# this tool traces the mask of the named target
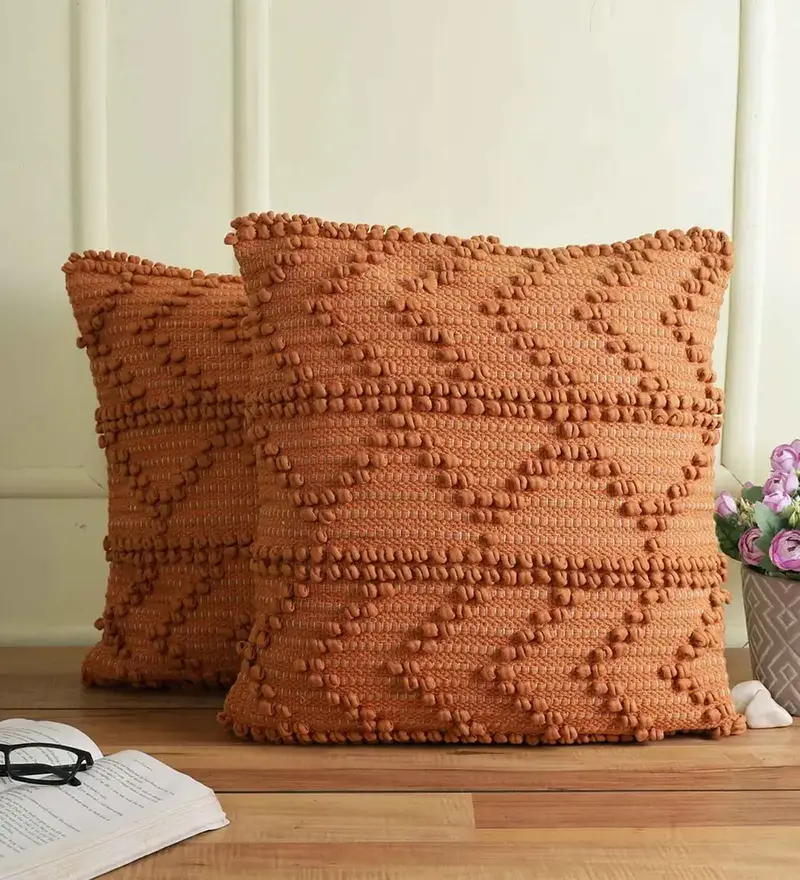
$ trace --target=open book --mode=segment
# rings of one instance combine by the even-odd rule
[[[213,790],[139,751],[124,751],[105,758],[94,742],[76,728],[55,722],[12,719],[0,722],[0,744],[54,743],[84,750],[94,756],[94,766],[77,774],[81,786],[44,786],[19,782],[0,776],[0,880],[88,880],[196,834],[229,824]]]

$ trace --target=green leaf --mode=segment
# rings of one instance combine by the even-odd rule
[[[745,527],[741,524],[737,517],[724,518],[715,513],[714,520],[717,530],[727,535],[736,536],[737,541],[739,535],[743,532]]]
[[[727,546],[720,545],[720,548],[725,555],[737,562],[741,562],[741,557],[737,545],[732,544]]]
[[[771,539],[777,532],[784,528],[784,522],[781,516],[775,513],[768,508],[761,502],[757,502],[754,507],[754,512],[757,525],[762,530],[762,535],[769,534]]]
[[[767,534],[762,533],[761,537],[756,541],[756,545],[762,553],[767,554],[769,550],[771,543],[773,535]]]
[[[740,555],[738,545],[738,538],[729,534],[728,532],[722,530],[718,527],[716,532],[717,538],[720,548],[724,554],[737,561],[740,561]]]
[[[724,518],[715,513],[714,518],[716,536],[721,550],[724,554],[737,561],[740,561],[740,555],[738,545],[739,540],[745,528],[739,521],[737,517]]]
[[[764,555],[761,565],[766,573],[771,574],[778,571],[769,558],[768,554],[770,546],[776,534],[786,526],[782,517],[770,510],[762,502],[757,502],[754,506],[754,511],[757,524],[762,533],[756,544],[758,548]]]
[[[768,574],[772,575],[780,570],[773,564],[768,555],[765,555],[760,564],[760,567]]]
[[[752,503],[757,502],[761,502],[763,499],[763,487],[759,486],[752,486],[742,490],[741,497],[745,500]]]
[[[714,519],[715,523],[715,530],[718,537],[721,540],[729,535],[730,530],[726,521],[715,515]]]

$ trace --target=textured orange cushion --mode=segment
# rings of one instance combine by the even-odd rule
[[[229,684],[238,668],[235,644],[249,633],[252,580],[249,570],[249,553],[255,517],[255,483],[253,451],[243,445],[243,406],[251,346],[238,328],[246,304],[240,278],[167,267],[124,254],[87,252],[83,255],[73,254],[65,266],[67,288],[81,335],[77,343],[87,351],[98,397],[96,427],[108,464],[109,518],[106,548],[110,571],[105,610],[97,625],[103,632],[101,643],[88,655],[83,669],[86,683],[105,684],[124,682],[153,685],[182,682]]]
[[[732,243],[721,233],[698,229],[659,233],[611,245],[546,250],[502,246],[496,239],[429,236],[406,229],[342,225],[297,216],[262,214],[234,220],[234,243],[252,310],[253,358],[247,418],[255,447],[261,506],[254,549],[255,623],[221,720],[241,736],[280,741],[574,742],[659,739],[669,732],[703,730],[725,735],[744,729],[730,702],[723,653],[724,560],[717,551],[712,518],[713,454],[721,424],[721,392],[714,386],[709,354],[732,261]]]

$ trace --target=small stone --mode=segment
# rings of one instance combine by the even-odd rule
[[[757,691],[747,706],[745,716],[748,728],[755,729],[765,729],[792,726],[793,719],[787,710],[777,704],[767,689],[763,688]]]
[[[748,680],[740,683],[734,686],[731,691],[731,696],[737,713],[744,713],[752,700],[759,691],[767,690],[765,686],[760,682],[756,680]]]

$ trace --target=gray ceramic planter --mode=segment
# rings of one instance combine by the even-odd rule
[[[753,676],[764,684],[778,703],[794,716],[800,716],[800,582],[765,576],[743,566],[742,571],[743,596]]]

